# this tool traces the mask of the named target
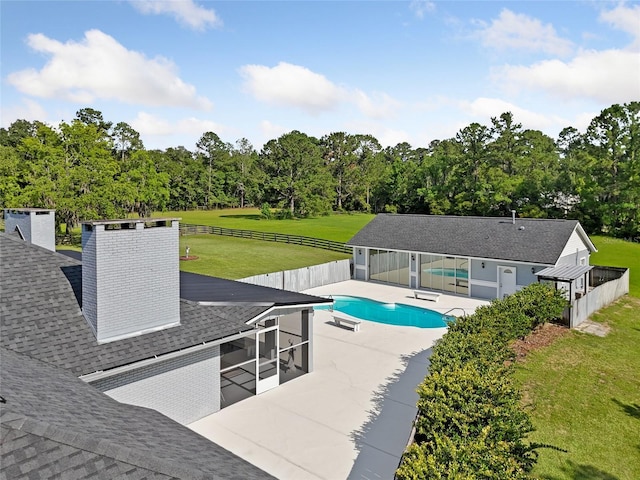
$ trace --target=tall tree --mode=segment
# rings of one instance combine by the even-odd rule
[[[232,148],[229,144],[222,141],[216,133],[212,132],[205,132],[196,144],[199,153],[203,163],[207,168],[207,187],[206,204],[209,208],[216,204],[226,204],[226,197],[224,193],[224,177],[223,170],[229,162],[230,152]]]
[[[267,175],[267,188],[273,198],[277,200],[282,208],[287,210],[291,216],[310,216],[328,213],[331,209],[334,194],[331,190],[332,181],[323,164],[322,153],[317,140],[298,131],[292,131],[266,143],[261,151],[260,160],[263,168]]]

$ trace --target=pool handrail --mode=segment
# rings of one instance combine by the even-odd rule
[[[451,312],[457,310],[461,310],[463,313],[463,315],[461,316],[466,317],[467,315],[465,309],[464,309],[460,307],[455,307],[450,309],[446,312],[442,314],[444,315],[448,315]]]

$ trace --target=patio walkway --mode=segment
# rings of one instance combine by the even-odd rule
[[[314,319],[314,372],[296,379],[280,387],[237,403],[219,412],[191,424],[190,428],[281,479],[391,479],[410,436],[417,398],[415,388],[427,372],[430,347],[447,330],[392,326],[364,321],[359,333],[334,326],[328,311],[316,311]],[[443,295],[438,303],[414,299],[410,289],[353,281],[348,281],[309,290],[304,293],[320,295],[337,294],[364,296],[374,299],[418,305],[443,312],[454,307],[461,307],[470,312],[484,301]]]

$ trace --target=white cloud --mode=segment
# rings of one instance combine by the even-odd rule
[[[245,80],[245,88],[255,97],[259,100],[270,104],[290,106],[304,110],[310,113],[315,114],[336,108],[345,97],[345,91],[330,81],[324,76],[301,66],[281,62],[276,66],[272,68],[260,65],[248,65],[241,67],[240,72]]]
[[[143,136],[167,136],[181,134],[193,135],[199,138],[203,134],[208,131],[212,131],[219,134],[225,131],[225,127],[212,121],[199,119],[192,117],[181,119],[177,121],[171,122],[167,120],[146,112],[139,112],[135,119],[130,122],[131,126]]]
[[[553,55],[564,56],[570,53],[573,47],[571,42],[558,36],[552,24],[544,24],[538,19],[522,14],[515,13],[507,9],[503,9],[497,19],[492,20],[491,24],[481,23],[483,27],[475,34],[480,38],[483,45],[491,48],[503,50],[509,49],[548,53]]]
[[[553,114],[541,114],[520,107],[505,100],[493,98],[480,97],[471,102],[463,101],[458,103],[458,107],[467,114],[484,122],[492,117],[498,117],[503,113],[508,112],[512,113],[516,122],[522,124],[525,129],[535,129],[544,131],[552,127],[559,125],[565,126],[571,123],[567,120]]]
[[[222,26],[222,22],[214,10],[205,8],[196,4],[191,0],[132,0],[131,3],[137,10],[144,14],[167,14],[172,16],[180,23],[192,29],[202,31],[209,27],[217,28]]]
[[[358,89],[352,89],[336,85],[324,76],[301,66],[281,62],[276,66],[271,68],[266,66],[258,65],[248,65],[241,67],[240,72],[245,81],[244,85],[246,90],[252,94],[258,100],[272,105],[293,107],[314,115],[327,111],[334,110],[344,104],[352,103],[365,115],[372,118],[386,118],[394,115],[400,103],[387,94],[380,92],[369,95]]]
[[[42,122],[46,122],[48,116],[46,111],[40,104],[33,100],[24,98],[21,104],[12,105],[7,107],[3,107],[0,112],[1,126],[5,128],[9,126],[15,121],[20,119],[29,121],[33,121],[37,120]]]
[[[356,90],[352,97],[354,102],[365,115],[371,118],[389,118],[394,116],[401,105],[401,104],[386,93],[374,93],[373,98],[360,90]]]
[[[85,33],[84,39],[80,42],[71,41],[64,43],[49,38],[42,34],[31,34],[28,38],[28,45],[34,50],[51,58],[41,70],[31,69],[23,70],[8,74],[7,81],[21,92],[35,97],[61,99],[77,103],[90,104],[97,99],[114,100],[132,104],[141,104],[155,106],[176,106],[203,109],[211,109],[211,102],[205,98],[197,97],[195,87],[184,82],[178,77],[176,65],[161,57],[149,59],[139,52],[128,50],[112,37],[98,30],[90,30]]]
[[[628,7],[624,4],[620,4],[612,10],[600,12],[600,20],[609,24],[615,29],[627,32],[635,38],[636,45],[640,40],[640,5],[637,4],[632,7]]]
[[[412,0],[409,6],[410,9],[418,19],[423,19],[425,14],[435,11],[436,5],[434,2],[426,0]]]
[[[545,60],[529,66],[504,66],[494,72],[494,78],[505,85],[508,90],[517,91],[529,89],[543,91],[562,99],[585,98],[607,103],[623,103],[640,98],[640,83],[638,75],[640,71],[640,56],[637,51],[614,50],[594,51],[580,51],[569,63],[558,60]]]
[[[290,130],[285,127],[273,123],[267,120],[263,120],[260,124],[259,128],[262,135],[263,139],[269,140],[278,138]]]

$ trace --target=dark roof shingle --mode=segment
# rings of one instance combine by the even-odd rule
[[[11,478],[22,478],[171,479],[264,479],[273,477],[212,442],[154,410],[120,403],[70,374],[52,366],[0,347],[0,375],[2,379],[0,393],[5,402],[0,408],[2,477]]]
[[[556,263],[571,235],[579,224],[576,220],[564,220],[517,218],[514,225],[511,218],[493,217],[477,217],[422,215],[379,214],[356,234],[347,244],[362,247],[419,252],[480,258],[507,260],[552,265]]]
[[[206,306],[181,299],[181,325],[147,334],[99,345],[81,312],[81,265],[75,260],[0,234],[0,313],[2,320],[0,327],[0,345],[65,369],[79,376],[124,365],[226,337],[239,332],[253,329],[247,322],[269,309],[271,305],[225,305]]]

